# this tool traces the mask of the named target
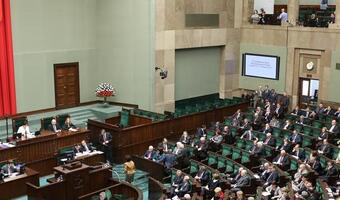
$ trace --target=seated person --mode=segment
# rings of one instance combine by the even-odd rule
[[[160,158],[156,161],[164,165],[167,170],[171,169],[175,164],[176,162],[176,155],[171,153],[163,153],[165,154],[159,153],[163,155],[164,156],[158,157]]]
[[[48,130],[49,130],[55,133],[61,132],[61,128],[57,123],[56,119],[52,119],[51,122],[52,123],[48,126]]]
[[[219,130],[217,130],[216,132],[215,130],[215,135],[211,138],[210,139],[209,145],[209,149],[215,152],[219,150],[220,148],[220,146],[223,140],[223,136],[221,134]]]
[[[266,138],[264,139],[263,144],[265,144],[270,146],[275,147],[276,141],[276,140],[273,136],[272,138],[272,134],[269,132],[266,134]]]
[[[220,187],[220,178],[219,173],[215,172],[212,176],[212,180],[209,181],[208,185],[205,185],[207,186],[201,188],[201,192],[203,195],[204,199],[211,199],[214,195],[214,191],[216,187]]]
[[[254,133],[253,134],[253,129],[250,125],[250,129],[246,131],[242,134],[240,138],[242,139],[253,140],[257,140],[257,139]]]
[[[224,200],[224,194],[221,188],[220,187],[216,187],[214,190],[214,194],[215,193],[213,198],[211,199],[216,200]]]
[[[31,133],[29,127],[28,122],[26,119],[23,123],[23,125],[18,128],[17,133],[18,133],[25,137],[30,138],[35,137],[33,133]]]
[[[195,145],[195,148],[193,152],[197,159],[202,160],[206,158],[207,157],[207,153],[208,145],[206,141],[205,137],[201,137],[199,143]]]
[[[286,120],[285,123],[284,125],[283,123],[282,129],[287,130],[293,131],[294,127],[291,122],[290,120]]]
[[[69,117],[67,117],[64,124],[63,123],[62,130],[69,131],[76,131],[78,130],[76,126],[71,122],[71,118]]]
[[[331,135],[335,136],[333,137],[338,137],[339,133],[339,128],[337,124],[337,121],[336,120],[332,120],[331,125],[331,126],[328,131],[332,134]]]
[[[180,197],[180,198],[184,196],[186,194],[190,194],[191,192],[191,185],[189,176],[184,176],[183,181],[174,191],[174,196]]]
[[[336,164],[340,164],[340,151],[339,151],[336,157],[335,158],[335,162]],[[340,143],[338,140],[338,148],[340,149]]]
[[[93,150],[92,146],[87,144],[85,140],[82,140],[80,146],[80,151],[83,152],[91,152]]]
[[[169,146],[167,138],[163,138],[163,140],[158,146],[159,149],[162,149],[163,152],[166,153],[171,151],[170,144]]]
[[[228,126],[225,126],[222,132],[222,135],[224,139],[224,142],[227,144],[233,144],[235,140],[235,139],[231,131]]]
[[[241,173],[243,169],[241,166],[238,170],[238,171],[235,172],[229,175],[230,174],[226,174],[227,178],[228,176],[228,180],[231,184],[235,184],[241,176]]]
[[[204,124],[203,123],[201,127],[197,129],[196,135],[198,138],[205,137],[207,133],[206,129],[206,125]]]
[[[241,190],[241,188],[250,184],[250,177],[248,175],[246,170],[242,170],[241,172],[241,176],[237,181],[236,183],[231,185],[231,191],[237,191]]]
[[[274,113],[275,116],[279,119],[283,118],[284,114],[284,109],[282,108],[280,103],[277,103],[276,106]]]
[[[176,189],[178,190],[180,186],[183,182],[184,175],[183,174],[181,170],[177,170],[176,173],[175,177],[172,179],[171,188],[171,195],[172,197],[176,195],[175,194]]]
[[[82,153],[80,144],[76,144],[78,145],[75,145],[74,149],[74,153],[77,154],[78,153]]]
[[[271,171],[269,167],[270,165],[270,163],[266,162],[260,166],[259,171],[259,176],[262,181],[266,181],[268,177],[271,173]]]
[[[299,144],[296,144],[293,149],[291,153],[292,156],[297,159],[301,161],[305,161],[306,157],[305,158],[305,153],[303,149],[301,149]]]
[[[302,163],[303,164],[300,164],[298,169],[296,173],[294,175],[294,182],[297,183],[301,181],[302,176],[307,175],[308,175],[309,172],[306,165]]]
[[[265,178],[264,181],[264,186],[268,186],[273,182],[278,182],[279,179],[279,175],[277,171],[276,170],[275,166],[271,165],[270,164],[268,168],[269,172],[266,177],[263,178]]]
[[[332,106],[327,106],[329,107],[325,108],[323,114],[331,116],[331,114],[332,116],[334,112],[332,108],[330,107]]]
[[[264,119],[263,119],[265,123],[270,123],[273,119],[278,121],[275,115],[272,114],[270,109],[268,109],[270,108],[266,109],[266,111],[264,115]]]
[[[333,114],[335,117],[340,118],[340,107],[338,107],[337,111]]]
[[[269,199],[273,199],[274,198],[272,197],[279,196],[280,192],[280,187],[276,184],[275,180],[274,182],[272,182],[269,186],[265,188],[265,192],[264,192],[261,194]]]
[[[289,138],[289,141],[293,144],[301,144],[302,142],[302,138],[300,134],[298,134],[298,133],[295,129],[292,134]]]
[[[286,150],[281,150],[280,154],[275,158],[273,160],[273,164],[275,164],[279,166],[283,169],[288,169],[290,162],[288,157],[285,151]]]
[[[186,145],[190,145],[191,141],[191,140],[190,136],[189,136],[187,131],[183,131],[183,133],[179,140],[180,143],[181,141],[181,143]]]
[[[273,127],[279,128],[280,126],[280,121],[275,117],[273,117],[269,122],[270,126]]]
[[[3,165],[1,169],[2,169],[4,176],[10,176],[14,173],[18,172],[18,170],[16,166],[15,165],[13,160],[9,160],[7,164]]]
[[[246,117],[243,121],[242,126],[241,124],[240,129],[245,130],[250,130],[248,129],[252,128],[251,124],[247,118]]]
[[[206,186],[208,183],[210,179],[210,174],[206,168],[205,166],[200,166],[200,167],[195,177],[194,177],[196,181],[197,181],[202,184],[200,185],[202,186]]]
[[[262,116],[259,115],[259,113],[255,113],[254,116],[254,117],[252,125],[253,126],[255,130],[259,130],[261,128],[262,124]]]
[[[276,147],[277,150],[282,151],[280,150],[285,150],[285,152],[289,153],[291,150],[291,145],[288,139],[286,138],[284,138],[283,143],[282,145]]]
[[[150,160],[154,160],[156,156],[156,152],[154,150],[153,146],[150,145],[148,148],[149,149],[145,152],[144,157],[146,159]]]
[[[329,144],[327,139],[324,139],[322,144],[320,145],[318,149],[318,153],[327,157],[331,157],[331,148],[330,144]]]
[[[309,157],[305,160],[307,166],[308,166],[313,170],[320,175],[323,173],[323,169],[321,164],[319,158],[317,157],[318,155],[316,151],[315,151],[311,153]]]
[[[263,142],[255,140],[253,143],[253,146],[249,151],[251,154],[257,157],[262,156],[264,154],[263,149],[264,151],[263,146]]]
[[[264,129],[261,131],[265,134],[270,133],[272,133],[273,129],[271,128],[269,123],[266,123]]]
[[[320,134],[318,138],[318,141],[323,141],[323,140],[328,138],[328,134],[326,126],[325,128],[324,126],[321,130]]]
[[[328,181],[330,177],[336,177],[340,174],[339,173],[333,162],[334,161],[328,161],[327,164],[327,168],[326,166],[324,174],[322,177],[318,177],[321,179],[327,182]]]
[[[306,120],[305,118],[302,114],[296,122],[296,124],[305,125],[309,125],[307,118]]]
[[[173,151],[173,154],[177,155],[175,156],[179,156],[183,155],[184,151],[184,144],[180,142],[178,142],[177,141],[176,146]]]
[[[301,116],[300,115],[302,114],[300,108],[299,110],[299,106],[297,106],[292,110],[291,115]]]

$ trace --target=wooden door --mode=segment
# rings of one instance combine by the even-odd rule
[[[55,90],[55,96],[56,108],[62,108],[75,106],[79,105],[80,101],[79,86],[79,63],[65,63],[61,64],[55,64],[54,67]]]

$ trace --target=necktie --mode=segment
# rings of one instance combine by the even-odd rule
[[[57,125],[53,125],[54,132],[56,132],[57,131],[56,126]]]
[[[294,135],[293,140],[294,144],[297,136],[298,135]]]

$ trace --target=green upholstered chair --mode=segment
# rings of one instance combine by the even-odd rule
[[[323,123],[317,120],[314,120],[312,124],[313,127],[318,128],[322,128],[323,124]]]
[[[290,170],[293,170],[294,171],[298,169],[298,162],[294,159],[290,159]]]
[[[253,146],[253,141],[249,140],[246,140],[245,143],[245,147],[243,149],[247,151],[251,150],[251,149]]]
[[[22,116],[24,117],[20,117],[12,118],[12,125],[13,133],[18,132],[16,131],[20,128],[19,127],[23,125],[26,120],[27,122],[27,116]]]
[[[224,157],[220,156],[218,158],[217,165],[217,169],[222,172],[226,170],[226,159]]]
[[[231,161],[227,159],[226,162],[226,171],[224,172],[229,173],[233,173],[234,171],[234,163]]]
[[[303,138],[302,143],[302,147],[308,147],[312,146],[312,138],[310,136],[304,135]]]
[[[217,156],[215,154],[209,153],[208,154],[208,159],[207,164],[210,166],[216,166],[217,164]]]
[[[198,171],[199,169],[199,164],[192,160],[190,162],[190,175],[194,176]]]
[[[112,194],[110,190],[106,190],[105,193],[106,193],[106,197],[108,200],[112,199]]]
[[[242,158],[241,157],[241,150],[237,148],[234,148],[232,154],[232,159],[235,160]]]
[[[304,126],[303,129],[303,133],[306,135],[312,135],[312,127],[306,126]]]
[[[281,137],[281,129],[276,127],[274,127],[273,130],[273,136],[276,137]]]
[[[42,118],[41,121],[41,129],[44,130],[48,130],[48,127],[51,123],[52,119],[55,119],[55,117],[49,117],[47,118]]]
[[[222,155],[228,157],[232,155],[232,147],[228,145],[222,144]]]
[[[237,139],[236,143],[236,147],[243,149],[245,146],[245,144],[243,140],[241,139]]]
[[[251,162],[250,161],[250,156],[251,156],[249,152],[245,151],[242,151],[241,162],[243,164]]]
[[[298,132],[302,132],[303,128],[303,125],[299,124],[294,124],[294,129],[298,131]]]

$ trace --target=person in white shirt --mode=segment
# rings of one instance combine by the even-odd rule
[[[285,9],[281,9],[281,14],[276,18],[280,20],[281,20],[281,24],[283,24],[283,23],[288,21],[288,15],[285,11]]]
[[[22,134],[22,136],[29,138],[34,137],[33,133],[31,133],[29,127],[28,122],[29,121],[25,120],[22,126],[21,125],[17,131],[17,133]]]

